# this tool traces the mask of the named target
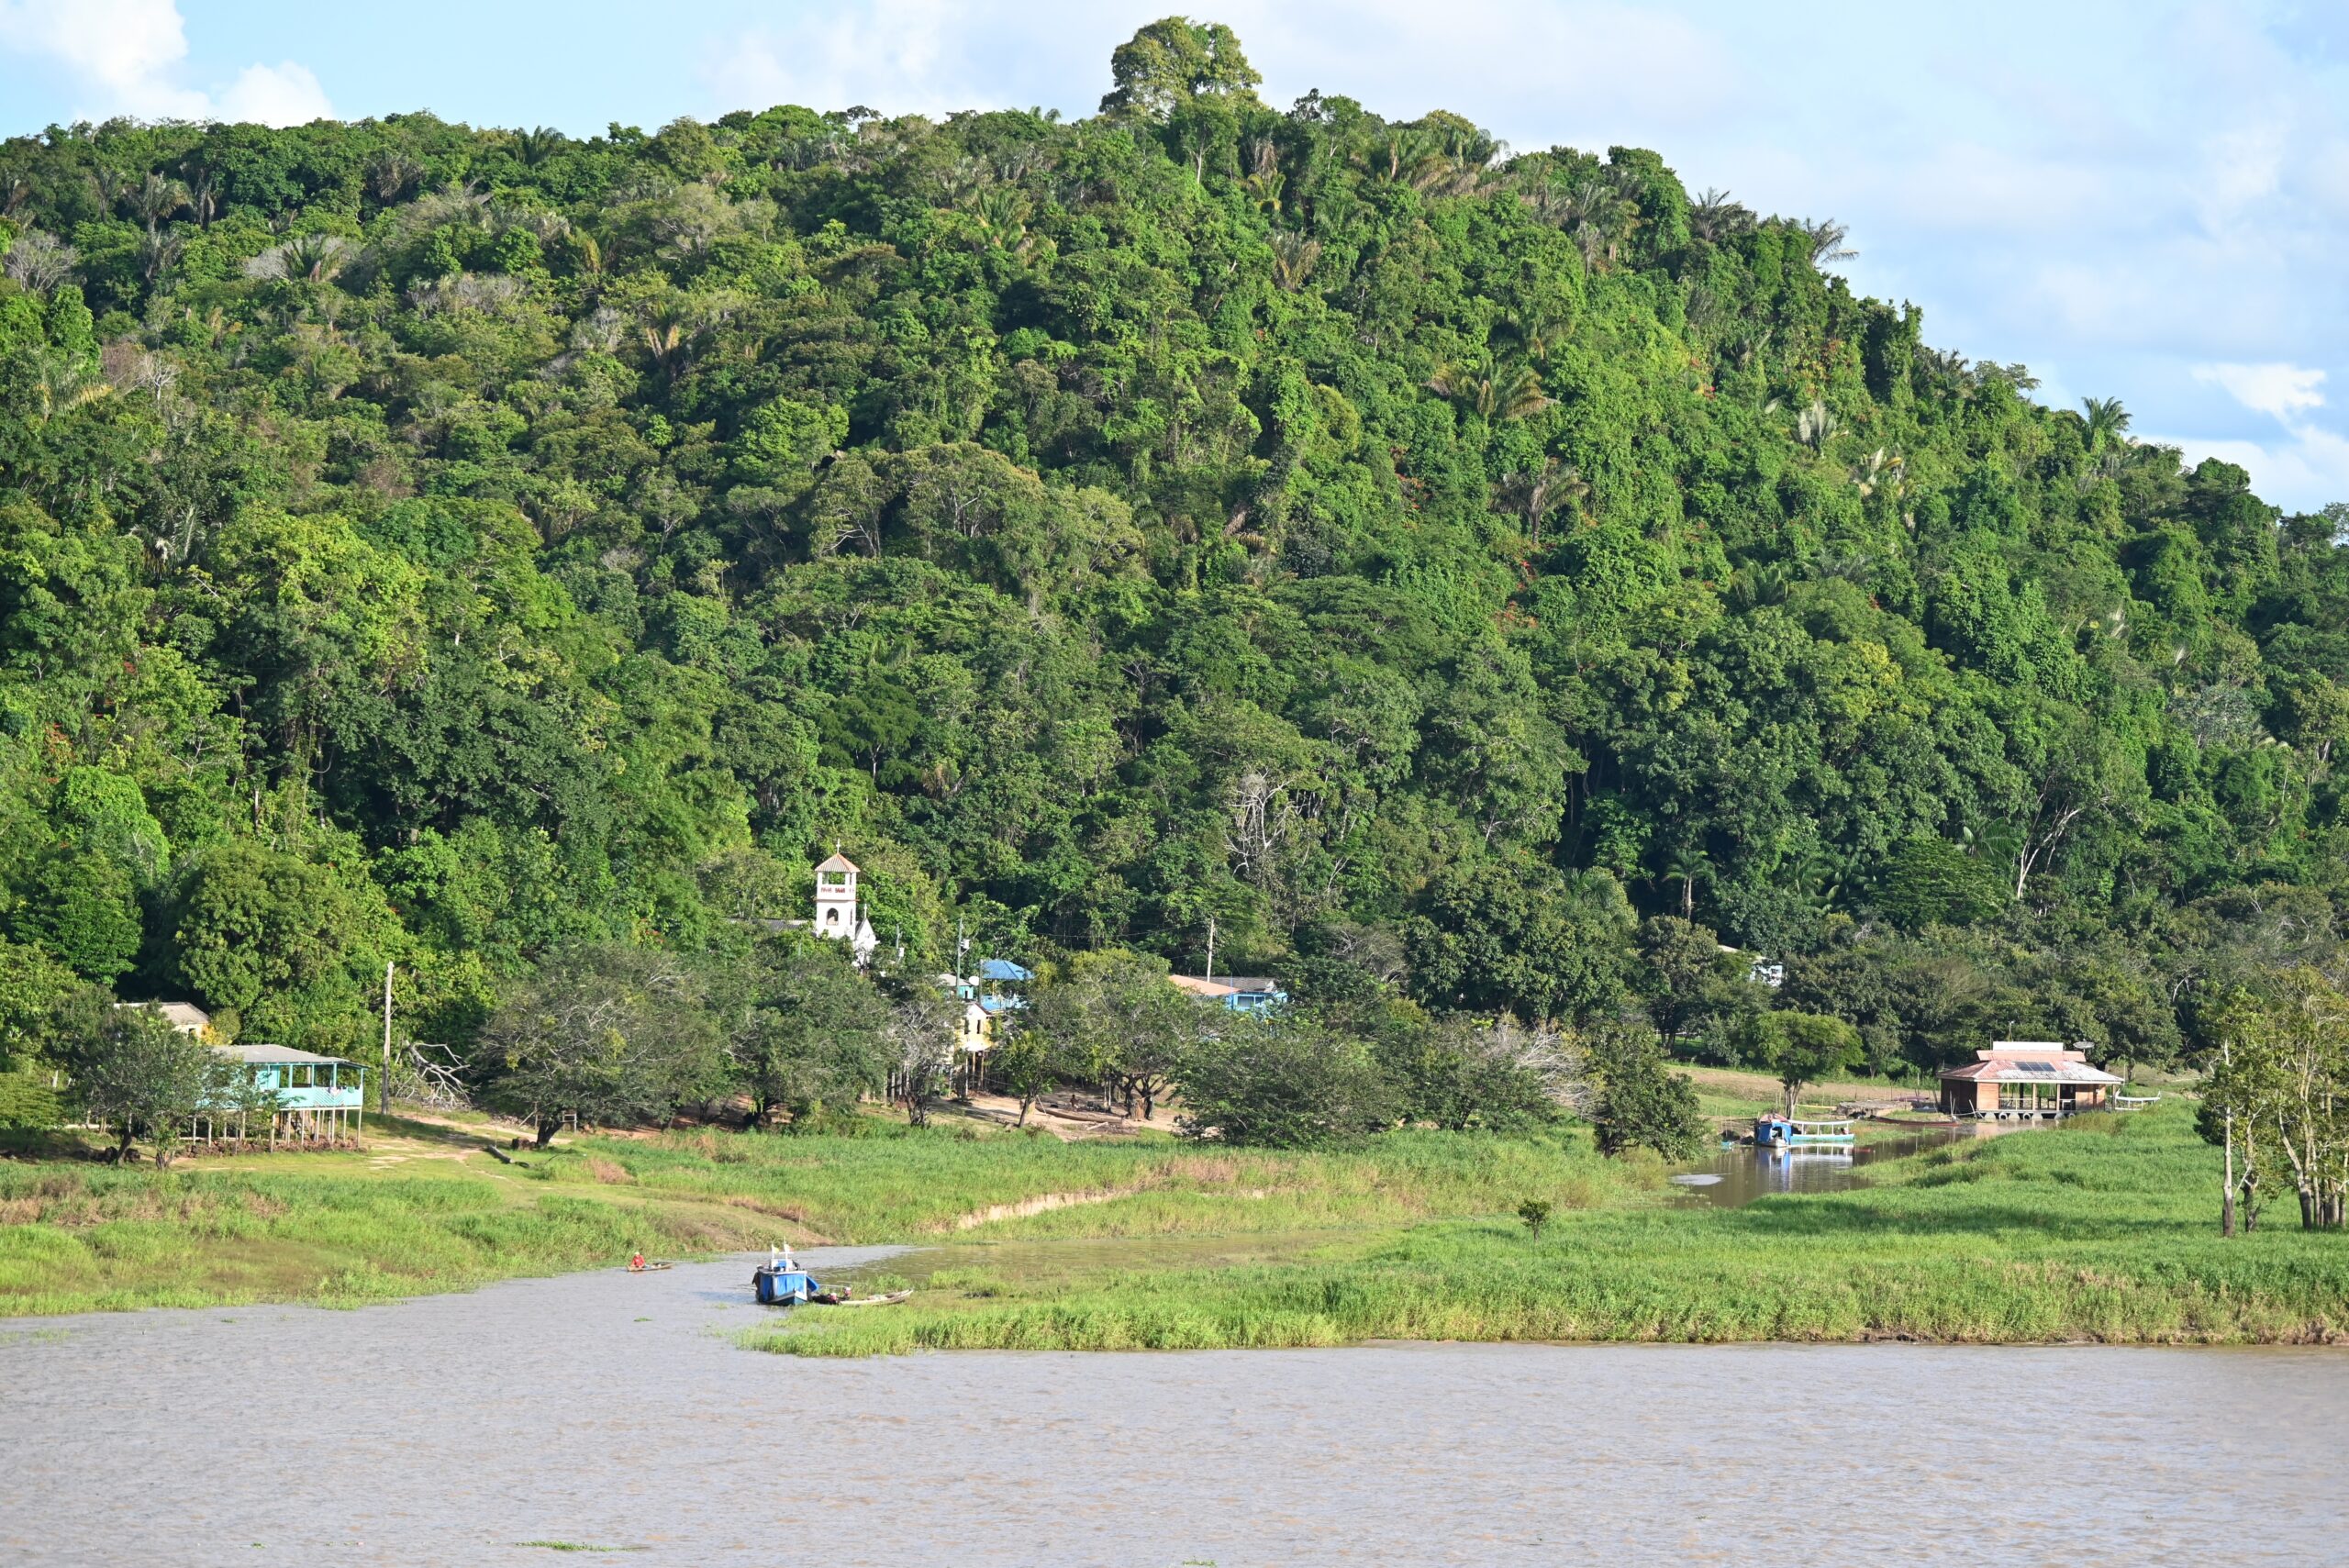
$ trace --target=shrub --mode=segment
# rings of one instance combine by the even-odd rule
[[[1396,1112],[1392,1091],[1364,1045],[1295,1017],[1234,1015],[1186,1053],[1175,1068],[1174,1083],[1185,1107],[1181,1129],[1188,1136],[1272,1147],[1305,1147],[1352,1138],[1392,1124]]]

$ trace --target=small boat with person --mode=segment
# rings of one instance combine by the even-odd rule
[[[1773,1113],[1755,1118],[1754,1141],[1758,1147],[1791,1148],[1810,1146],[1850,1147],[1856,1141],[1853,1119],[1801,1119]]]

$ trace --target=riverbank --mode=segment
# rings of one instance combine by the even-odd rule
[[[1560,1207],[1662,1201],[1656,1166],[1602,1162],[1582,1130],[1519,1140],[1415,1131],[1334,1152],[1220,1151],[1155,1136],[1075,1142],[959,1124],[918,1131],[877,1120],[869,1137],[798,1137],[705,1129],[656,1136],[566,1139],[549,1150],[518,1149],[506,1163],[488,1150],[511,1131],[484,1122],[453,1125],[393,1118],[373,1121],[366,1151],[205,1157],[161,1172],[68,1158],[0,1160],[0,1317],[288,1301],[343,1306],[618,1263],[632,1251],[686,1257],[790,1244],[916,1242],[985,1236],[1171,1237],[1205,1234],[1325,1232],[1386,1234],[1423,1223],[1509,1211],[1528,1192],[1547,1192]]]
[[[1871,1185],[1854,1191],[1772,1197],[1742,1208],[1640,1206],[1560,1212],[1538,1240],[1512,1219],[1434,1222],[1404,1232],[1337,1238],[1272,1264],[1081,1269],[991,1268],[978,1250],[901,1308],[884,1312],[809,1311],[749,1336],[758,1348],[807,1356],[861,1356],[926,1349],[1136,1350],[1340,1345],[1379,1340],[1716,1342],[1913,1340],[1956,1343],[2334,1343],[2349,1337],[2349,1238],[2299,1232],[2280,1203],[2260,1233],[2227,1241],[2215,1235],[2214,1154],[2195,1136],[2189,1109],[2177,1106],[2139,1115],[2087,1117],[2054,1129],[1961,1144],[1870,1169]]]

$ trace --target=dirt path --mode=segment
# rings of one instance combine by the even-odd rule
[[[1149,1121],[1097,1112],[1056,1109],[1041,1103],[1030,1108],[1025,1126],[1044,1130],[1063,1141],[1127,1137],[1141,1129],[1169,1130],[1168,1119],[1164,1115]],[[1019,1125],[1019,1103],[1012,1097],[982,1091],[974,1095],[968,1106],[953,1106],[949,1114],[958,1112],[973,1119],[1005,1127]]]
[[[1131,1187],[1089,1192],[1050,1193],[1014,1202],[974,1210],[956,1218],[952,1228],[957,1230],[965,1230],[1002,1220],[1023,1218],[1063,1208],[1104,1203],[1136,1195],[1143,1188]]]

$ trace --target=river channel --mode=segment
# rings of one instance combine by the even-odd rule
[[[341,1312],[289,1307],[173,1311],[0,1322],[0,1561],[46,1564],[555,1564],[588,1561],[690,1564],[1071,1565],[1743,1562],[1778,1559],[1997,1563],[2316,1562],[2340,1560],[2344,1526],[2336,1466],[2349,1445],[2349,1355],[2321,1351],[1389,1345],[1352,1350],[1096,1356],[984,1353],[828,1363],[740,1351],[730,1335],[756,1321],[743,1259],[634,1277],[609,1271]],[[877,1257],[836,1251],[810,1255],[820,1271]],[[610,1559],[529,1542],[629,1549]]]

